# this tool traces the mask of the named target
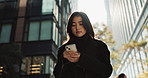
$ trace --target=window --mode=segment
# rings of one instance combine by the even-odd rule
[[[56,27],[55,22],[53,25],[53,34],[52,39],[55,40],[56,40],[56,29],[55,31]]]
[[[138,1],[136,0],[134,1],[135,3],[137,15],[139,15],[140,9],[138,3]]]
[[[44,57],[42,56],[35,56],[37,57],[32,57],[32,62],[30,66],[30,74],[42,73],[44,68]]]
[[[51,32],[52,22],[48,20],[44,21],[36,21],[30,22],[29,29],[28,41],[32,41],[41,40],[47,40],[51,39]]]
[[[29,6],[28,11],[28,15],[33,16],[35,16],[40,15],[41,11],[41,6],[42,0],[30,0],[29,3],[28,8]]]
[[[49,74],[53,75],[54,63],[52,59],[51,60],[50,56],[47,56],[45,57],[46,61],[45,70],[45,74],[51,73]]]
[[[61,8],[61,4],[62,0],[59,0],[59,3],[58,3]]]
[[[58,35],[59,37],[58,33],[59,35],[58,29],[55,23],[53,25],[53,34],[52,38],[55,42],[58,46]]]
[[[50,66],[49,64],[50,70],[50,74],[53,75],[54,67],[54,63],[52,59],[50,59]]]
[[[53,75],[54,63],[52,59],[51,60],[50,56],[33,56],[31,57],[25,57],[23,60],[23,61],[21,68],[22,66],[21,70],[25,73],[23,74],[49,74]]]
[[[52,12],[53,10],[54,3],[53,5],[54,1],[52,0],[43,0],[42,5],[42,14],[45,15],[43,14],[48,14]]]
[[[29,28],[29,41],[36,40],[38,40],[39,36],[39,24],[41,23],[37,22],[31,22]]]
[[[45,71],[45,75],[46,74],[50,73],[50,57],[48,56],[44,59],[46,59]]]
[[[59,36],[58,39],[59,37],[58,42],[58,43],[59,48],[62,42],[61,41],[61,34],[59,32]]]
[[[55,15],[56,19],[58,19],[58,15],[59,17],[58,12],[58,6],[56,5],[56,1],[54,1],[54,5],[52,6],[54,6],[53,13]]]
[[[62,21],[61,22],[62,16],[61,18],[61,13],[59,11],[59,18],[58,19],[59,27],[61,27]]]
[[[59,35],[58,29],[56,26],[56,38],[55,43],[58,44],[58,35],[59,37],[58,33]]]
[[[52,22],[50,21],[42,21],[41,24],[41,40],[51,39],[51,32]]]
[[[28,11],[28,15],[32,16],[36,16],[48,14],[52,13],[54,4],[53,5],[54,1],[55,0],[30,0],[29,3],[28,8],[29,6]]]
[[[0,43],[8,43],[10,41],[11,31],[12,27],[11,24],[3,24],[0,31]]]

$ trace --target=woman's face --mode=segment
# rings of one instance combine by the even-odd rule
[[[81,37],[86,34],[86,31],[83,25],[82,21],[82,17],[80,16],[75,16],[73,19],[72,24],[71,28],[72,26],[72,33],[77,37]]]

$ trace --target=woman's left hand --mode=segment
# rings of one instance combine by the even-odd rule
[[[63,54],[64,58],[65,58],[71,62],[78,62],[80,55],[80,53],[73,51],[64,51]]]

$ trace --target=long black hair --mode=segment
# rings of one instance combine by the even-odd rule
[[[73,35],[71,27],[72,25],[73,18],[76,16],[81,16],[82,18],[82,23],[84,27],[86,30],[86,34],[92,38],[94,38],[94,33],[91,22],[90,21],[87,15],[83,12],[76,12],[72,13],[69,19],[67,27],[67,32],[70,38],[71,38],[75,35]]]

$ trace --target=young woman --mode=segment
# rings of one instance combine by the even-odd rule
[[[68,22],[67,31],[68,34],[70,39],[69,39],[67,43],[61,46],[58,51],[58,61],[56,65],[54,70],[54,74],[55,78],[106,78],[110,77],[110,76],[112,72],[112,67],[110,63],[110,53],[106,44],[103,42],[99,40],[94,39],[94,32],[92,26],[88,17],[85,13],[81,12],[74,12],[70,17]],[[67,51],[65,50],[65,46],[70,44],[76,44],[77,51]]]

